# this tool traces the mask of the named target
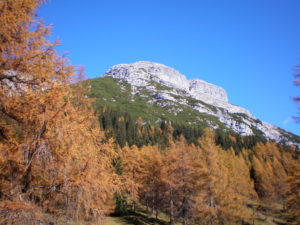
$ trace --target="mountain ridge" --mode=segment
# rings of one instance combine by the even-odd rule
[[[212,84],[200,79],[194,79],[188,80],[185,75],[181,74],[176,70],[170,67],[166,66],[162,64],[145,61],[140,61],[130,64],[119,64],[112,67],[103,75],[106,76],[111,76],[117,79],[122,79],[134,86],[145,86],[150,83],[146,81],[152,80],[167,86],[181,90],[187,92],[187,94],[194,98],[198,100],[204,101],[210,104],[227,109],[228,110],[233,113],[244,113],[248,115],[253,117],[249,110],[243,108],[229,103],[227,94],[225,89],[216,85]]]
[[[130,64],[119,64],[110,68],[100,79],[106,79],[111,78],[121,87],[121,92],[128,91],[128,100],[124,99],[124,104],[132,105],[138,99],[145,101],[143,104],[152,105],[156,107],[160,107],[176,118],[179,114],[190,113],[189,121],[184,121],[190,124],[197,124],[203,121],[214,130],[223,126],[243,136],[253,135],[258,133],[262,134],[269,140],[273,140],[277,142],[283,142],[289,145],[295,144],[299,145],[300,141],[296,138],[297,136],[273,125],[261,121],[252,115],[249,110],[243,108],[229,103],[227,93],[223,88],[199,79],[187,80],[185,76],[181,74],[176,70],[162,64],[144,61],[141,61]],[[160,119],[165,116],[158,113],[156,115]],[[118,101],[118,99],[107,99],[104,101]],[[210,116],[207,119],[204,115]]]

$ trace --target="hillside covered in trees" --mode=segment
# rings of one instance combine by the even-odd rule
[[[156,123],[147,123],[143,118],[126,111],[118,111],[109,105],[98,107],[97,102],[92,95],[89,81],[82,82],[84,74],[82,69],[73,66],[55,50],[57,43],[52,43],[45,38],[50,32],[50,28],[43,25],[35,13],[43,1],[35,0],[0,0],[0,7],[0,224],[32,225],[87,224],[113,224],[110,216],[126,219],[143,211],[149,222],[134,220],[127,220],[126,224],[206,224],[210,225],[259,224],[300,224],[300,204],[299,192],[300,178],[299,148],[269,141],[259,135],[242,136],[230,131],[220,129],[213,131],[204,124],[197,126],[167,119]],[[160,221],[162,214],[165,219]]]

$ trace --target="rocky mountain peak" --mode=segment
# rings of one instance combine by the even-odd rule
[[[152,62],[144,61],[141,61],[130,64],[121,64],[113,66],[106,74],[113,76],[113,77],[125,80],[134,85],[139,86],[143,86],[147,85],[149,81],[153,80],[165,83],[166,84],[175,88],[184,89],[188,89],[189,85],[187,80],[184,75],[182,75],[176,70],[172,68],[166,66],[162,64]]]
[[[182,90],[186,92],[193,97],[197,99],[211,102],[212,100],[216,100],[224,102],[228,102],[228,99],[226,91],[220,87],[199,79],[187,80],[187,78],[176,70],[170,67],[157,63],[146,61],[141,61],[130,64],[122,64],[116,65],[109,69],[105,76],[111,76],[115,78],[122,79],[135,86],[147,86],[152,81],[158,82],[170,87]]]
[[[231,130],[243,135],[263,134],[267,139],[279,142],[284,142],[288,144],[295,144],[292,140],[296,140],[292,134],[267,123],[260,121],[255,117],[246,109],[229,103],[226,91],[223,88],[199,79],[188,80],[186,77],[176,70],[162,64],[145,61],[141,61],[130,64],[121,64],[111,67],[104,75],[104,77],[111,77],[121,88],[121,90],[125,90],[124,82],[129,84],[129,104],[139,98],[143,98],[146,104],[158,106],[166,110],[166,112],[176,116],[185,110],[189,111],[188,114],[192,116],[193,124],[204,122],[210,127],[214,129],[219,128],[221,124]],[[189,110],[195,112],[193,117]],[[204,115],[209,115],[206,119]]]

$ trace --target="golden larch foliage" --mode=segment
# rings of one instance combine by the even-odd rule
[[[254,193],[251,190],[251,183],[248,168],[241,168],[246,165],[241,161],[240,163],[241,158],[236,157],[233,150],[229,150],[226,152],[214,143],[214,133],[206,128],[204,137],[200,139],[202,159],[203,165],[206,170],[202,179],[203,187],[197,201],[198,213],[199,220],[203,221],[204,224],[239,224],[249,219],[246,203]],[[241,182],[240,178],[244,179],[243,175],[246,176],[246,180]],[[242,169],[241,174],[236,170],[237,168]],[[244,187],[244,190],[239,189]]]
[[[79,85],[76,89],[71,87],[72,77],[75,73],[74,68],[67,63],[67,59],[61,56],[53,49],[58,43],[51,43],[45,39],[50,32],[49,27],[45,27],[35,18],[35,11],[42,1],[34,0],[1,0],[0,5],[0,136],[0,198],[7,203],[1,205],[0,211],[10,210],[10,205],[20,206],[20,210],[27,210],[22,205],[33,205],[42,211],[57,214],[61,214],[75,218],[93,219],[102,216],[112,208],[111,199],[116,187],[116,181],[111,164],[112,156],[112,150],[111,146],[101,143],[104,134],[99,130],[96,114],[91,110],[91,101],[85,98],[85,88]],[[19,201],[23,204],[14,204]],[[18,224],[17,220],[11,223]]]

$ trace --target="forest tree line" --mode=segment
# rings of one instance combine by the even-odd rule
[[[151,124],[147,121],[145,121],[140,117],[136,118],[132,117],[129,113],[111,109],[109,107],[105,107],[98,110],[100,126],[105,131],[107,137],[113,137],[118,145],[124,147],[126,144],[130,146],[134,145],[141,147],[144,145],[158,145],[162,148],[169,146],[169,136],[171,135],[174,141],[183,136],[189,144],[199,145],[199,139],[203,136],[205,127],[198,125],[179,124],[175,122],[166,120],[162,120],[156,124]],[[233,148],[237,152],[241,151],[244,148],[251,149],[259,142],[265,143],[268,140],[262,135],[255,135],[243,136],[231,130],[215,129],[215,142],[224,149]]]

